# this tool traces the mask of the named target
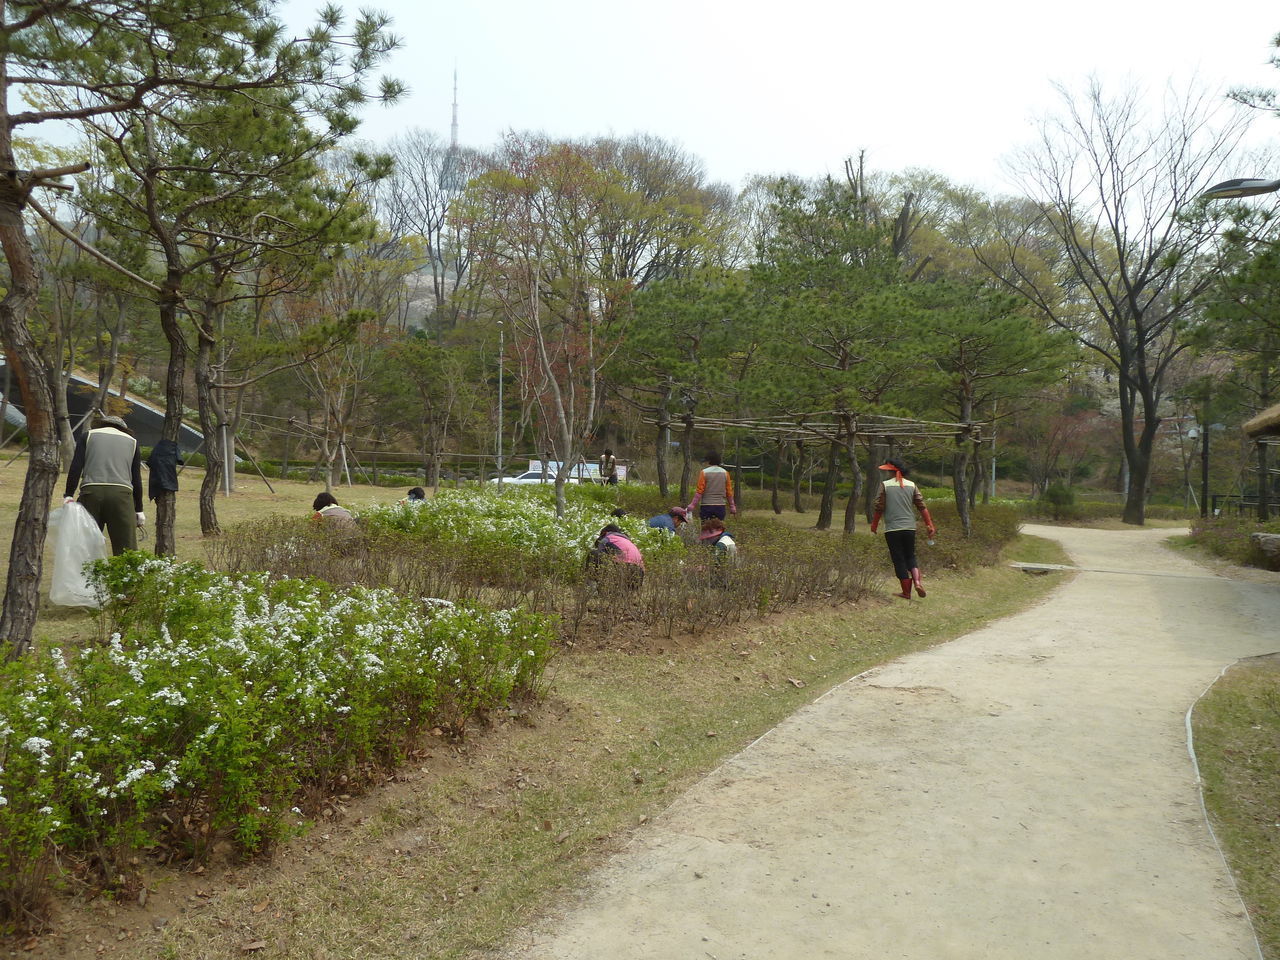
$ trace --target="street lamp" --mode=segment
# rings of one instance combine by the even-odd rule
[[[1217,183],[1199,195],[1199,199],[1209,200],[1222,199],[1232,199],[1269,193],[1280,190],[1280,180],[1266,180],[1254,178],[1237,178]],[[1259,520],[1265,522],[1270,517],[1269,475],[1265,468],[1265,449],[1259,439],[1258,444],[1259,470],[1259,490],[1258,513]],[[1205,485],[1207,487],[1208,430],[1206,426],[1204,437],[1204,456]],[[1204,511],[1206,506],[1202,504],[1202,515],[1207,515]]]
[[[503,391],[504,369],[504,326],[502,320],[498,320],[499,336],[497,435],[497,458],[498,485],[500,492],[503,487],[504,468],[503,459]]]
[[[1221,182],[1210,187],[1199,195],[1199,199],[1207,200],[1222,199],[1231,199],[1274,192],[1280,189],[1280,180],[1266,180],[1255,178],[1235,178]]]

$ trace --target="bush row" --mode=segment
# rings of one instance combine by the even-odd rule
[[[1106,502],[1044,497],[1036,500],[1008,501],[1014,504],[1024,518],[1031,519],[1073,523],[1122,518],[1124,509],[1123,502]],[[1189,520],[1193,513],[1180,505],[1148,504],[1145,509],[1146,519],[1171,520]]]
[[[430,724],[462,730],[469,718],[536,684],[548,659],[552,632],[547,619],[527,612],[485,610],[429,600],[408,600],[381,589],[335,589],[323,583],[249,575],[230,577],[134,551],[95,565],[95,584],[106,601],[102,642],[77,651],[50,650],[7,665],[0,677],[0,919],[12,925],[36,911],[46,886],[51,851],[74,857],[104,883],[128,886],[127,852],[143,845],[185,859],[203,860],[214,843],[227,839],[246,855],[262,851],[303,824],[340,783],[346,793],[384,765],[394,764]]]
[[[599,631],[599,618],[672,632],[697,632],[811,599],[856,600],[866,594],[874,567],[862,542],[846,547],[837,537],[816,537],[766,519],[733,519],[730,525],[741,547],[731,576],[712,576],[710,549],[697,543],[692,528],[683,537],[650,528],[636,514],[615,519],[591,494],[577,494],[565,519],[556,519],[548,493],[524,491],[518,494],[439,497],[420,507],[371,507],[359,513],[359,529],[345,535],[304,519],[278,517],[231,527],[209,547],[211,565],[231,573],[265,569],[273,575],[381,587],[406,595],[428,594],[456,601],[520,607],[556,616],[563,640],[576,640]],[[587,576],[586,552],[603,524],[618,523],[641,548],[647,570],[642,582],[618,593],[612,580]]]
[[[1214,554],[1237,564],[1259,567],[1265,569],[1280,569],[1280,562],[1265,555],[1251,539],[1250,535],[1255,532],[1280,534],[1280,519],[1262,523],[1253,518],[1223,515],[1215,518],[1195,518],[1190,524],[1190,533],[1192,541]]]
[[[667,636],[677,632],[696,633],[804,602],[858,600],[889,574],[883,545],[867,537],[815,536],[761,515],[730,517],[728,526],[738,544],[738,559],[729,576],[713,570],[709,550],[697,542],[692,524],[681,538],[646,527],[647,517],[664,511],[655,488],[587,486],[567,488],[569,507],[564,518],[554,516],[551,491],[539,488],[438,495],[420,506],[370,507],[359,511],[359,529],[346,537],[309,521],[280,517],[231,528],[209,547],[211,564],[230,573],[268,569],[273,575],[388,588],[398,593],[525,608],[557,615],[561,639],[574,641],[602,633],[601,621],[620,621]],[[973,537],[962,537],[952,502],[930,504],[941,532],[935,547],[919,546],[924,569],[968,570],[987,562],[1018,532],[1019,514],[1007,505],[976,508]],[[617,522],[635,540],[646,560],[646,575],[639,586],[597,582],[583,575],[586,550],[604,523]],[[629,513],[618,519],[610,514],[620,503]]]

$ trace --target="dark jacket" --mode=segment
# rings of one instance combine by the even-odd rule
[[[179,488],[177,474],[177,466],[182,462],[178,445],[173,441],[161,439],[156,445],[146,462],[149,469],[148,496],[153,501],[157,500],[164,491],[176,492]]]

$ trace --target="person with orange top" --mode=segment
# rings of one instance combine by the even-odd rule
[[[901,589],[900,597],[909,601],[913,585],[919,597],[926,597],[915,549],[916,515],[918,510],[925,523],[928,536],[932,539],[936,534],[936,529],[922,496],[914,483],[907,479],[908,470],[901,459],[891,458],[877,468],[884,472],[883,484],[874,506],[874,513],[870,529],[874,535],[882,519],[885,524],[885,539]]]
[[[706,466],[699,473],[695,495],[686,509],[688,514],[693,514],[697,508],[699,520],[715,517],[723,521],[726,516],[726,508],[729,514],[736,515],[737,511],[731,474],[721,466],[720,455],[712,450],[704,459]]]

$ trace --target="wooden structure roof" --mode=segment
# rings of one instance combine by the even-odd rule
[[[1265,437],[1280,437],[1280,404],[1276,404],[1262,411],[1254,417],[1244,423],[1243,430],[1250,439],[1259,439]]]

